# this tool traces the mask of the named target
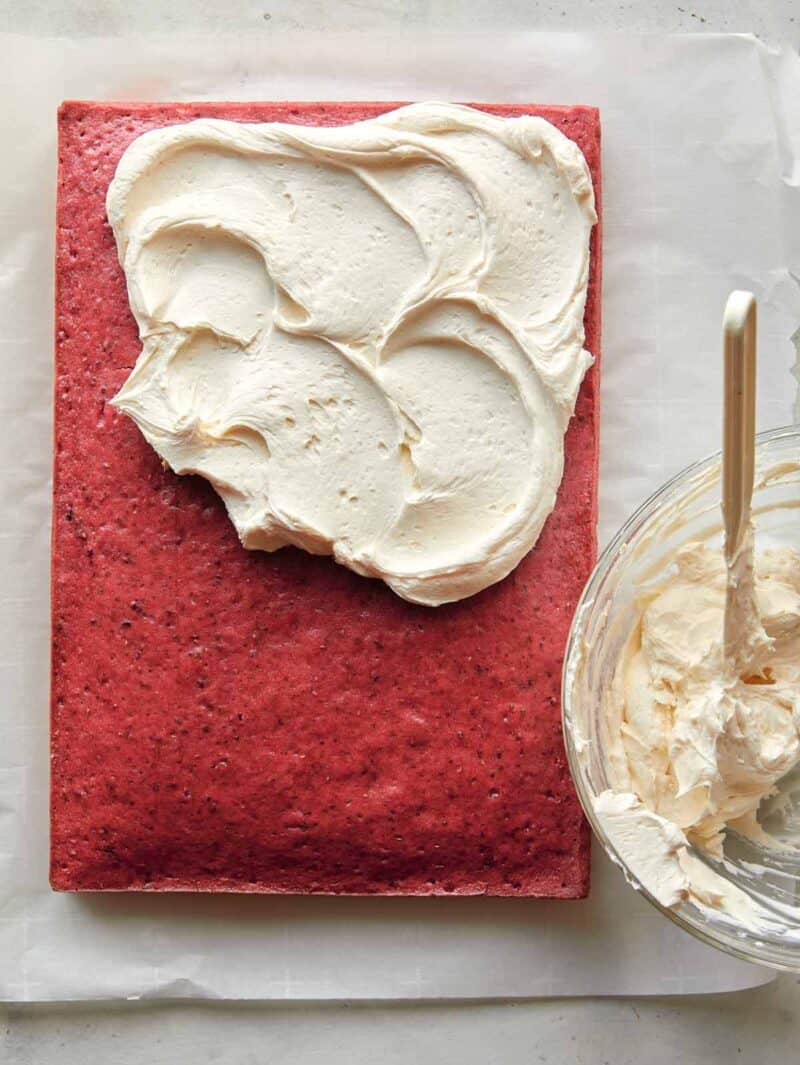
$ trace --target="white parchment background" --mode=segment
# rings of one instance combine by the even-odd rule
[[[47,885],[47,785],[49,512],[56,105],[63,99],[442,99],[599,105],[604,135],[605,270],[601,490],[601,541],[670,473],[717,446],[719,434],[719,320],[725,296],[732,287],[751,287],[760,298],[759,428],[788,423],[795,413],[794,334],[800,318],[800,125],[800,60],[745,37],[651,37],[482,33],[472,36],[314,37],[49,41],[0,36],[0,131],[5,163],[0,174],[0,650],[0,999],[33,1000],[152,996],[296,999],[425,998],[693,992],[742,988],[765,980],[765,972],[701,946],[649,908],[597,853],[589,902],[470,899],[362,899],[53,895]]]

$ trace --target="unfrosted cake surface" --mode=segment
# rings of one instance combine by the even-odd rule
[[[571,614],[594,561],[597,482],[597,365],[588,371],[566,439],[566,465],[558,501],[534,550],[506,580],[468,600],[434,609],[405,603],[381,583],[354,575],[330,560],[287,549],[274,554],[243,550],[214,490],[198,478],[177,477],[165,469],[132,422],[109,406],[141,349],[103,200],[123,149],[145,130],[206,115],[248,122],[281,121],[320,125],[350,123],[391,109],[391,104],[66,104],[60,112],[56,336],[56,435],[53,562],[52,826],[51,881],[60,890],[167,889],[402,894],[479,893],[570,898],[586,895],[589,873],[589,835],[568,775],[560,727],[560,670]],[[497,115],[540,114],[577,142],[589,162],[599,206],[599,120],[594,108],[485,107]],[[599,356],[599,227],[593,233],[585,347]]]

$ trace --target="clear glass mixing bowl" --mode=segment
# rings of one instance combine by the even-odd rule
[[[602,554],[577,607],[566,651],[563,680],[563,721],[567,754],[575,786],[587,817],[610,858],[622,867],[629,881],[672,920],[701,939],[738,957],[794,972],[800,972],[800,767],[781,781],[778,795],[763,805],[758,817],[773,838],[787,845],[781,849],[764,847],[729,832],[722,862],[693,847],[689,850],[717,873],[749,895],[776,923],[776,932],[754,933],[722,911],[712,911],[688,900],[669,910],[659,904],[620,859],[593,811],[593,798],[609,787],[605,707],[619,655],[635,621],[635,597],[638,586],[662,573],[685,543],[703,541],[722,550],[720,498],[720,454],[691,466],[663,486],[633,515]],[[764,433],[757,438],[756,479],[753,507],[757,551],[767,544],[800,547],[800,425]]]

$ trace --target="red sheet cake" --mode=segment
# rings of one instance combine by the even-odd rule
[[[308,893],[484,894],[576,898],[589,890],[589,835],[566,768],[560,725],[560,674],[565,640],[576,601],[595,559],[598,427],[598,364],[587,374],[566,439],[566,468],[557,503],[534,550],[507,579],[472,598],[433,610],[403,602],[380,582],[361,578],[329,560],[286,549],[272,555],[243,549],[214,489],[198,478],[177,477],[164,468],[133,423],[108,405],[134,365],[140,346],[104,205],[106,190],[125,146],[145,130],[206,115],[247,122],[282,121],[319,125],[350,123],[397,105],[340,103],[107,104],[72,102],[61,108],[58,194],[53,552],[52,812],[51,883],[58,890],[187,890]],[[540,114],[578,143],[600,192],[599,119],[595,109],[521,106],[485,106],[498,115]],[[585,345],[597,357],[600,345],[600,230],[594,227]]]

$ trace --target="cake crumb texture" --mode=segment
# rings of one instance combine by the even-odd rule
[[[536,547],[507,579],[472,598],[433,610],[399,600],[382,582],[360,578],[332,561],[287,548],[273,555],[244,551],[218,497],[206,482],[167,471],[132,422],[108,405],[134,365],[140,346],[104,205],[106,190],[124,148],[145,130],[198,117],[331,125],[372,117],[397,104],[112,104],[69,102],[60,109],[57,238],[55,433],[52,600],[53,652],[51,744],[51,883],[56,890],[177,890],[373,894],[484,894],[576,898],[588,893],[590,838],[567,769],[560,724],[560,672],[569,622],[596,555],[598,364],[586,376],[566,438],[566,468],[558,500]],[[541,114],[579,144],[592,172],[599,206],[599,117],[595,109],[480,105],[494,114]],[[585,347],[600,355],[599,226],[593,231]]]

